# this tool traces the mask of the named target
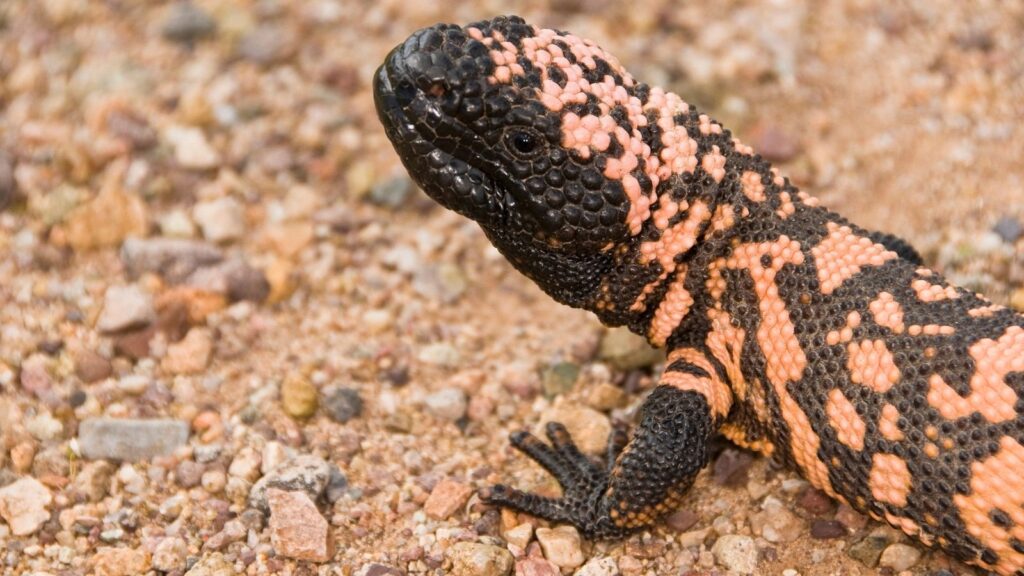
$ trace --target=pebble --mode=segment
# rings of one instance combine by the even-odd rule
[[[162,368],[170,374],[195,374],[203,372],[209,363],[213,349],[213,334],[208,328],[197,327],[189,330],[185,337],[180,341],[167,346],[166,354],[161,363]]]
[[[204,471],[205,473],[205,466],[197,462],[190,460],[183,460],[175,467],[175,476],[177,484],[184,488],[192,488],[200,485]]]
[[[372,185],[365,199],[373,204],[392,209],[397,209],[406,203],[406,201],[413,189],[413,184],[411,180],[405,173],[394,177],[382,180]]]
[[[208,13],[188,0],[180,0],[170,6],[166,17],[161,26],[161,35],[168,40],[186,44],[190,44],[213,35],[216,30],[216,23]]]
[[[466,414],[468,402],[465,392],[458,388],[446,388],[430,394],[424,398],[424,404],[427,412],[438,418],[454,421],[460,419]]]
[[[353,388],[335,387],[325,391],[323,403],[324,410],[331,419],[335,421],[343,424],[352,419],[360,416],[363,409],[363,401],[359,394],[358,390]]]
[[[240,56],[257,64],[268,65],[278,63],[289,58],[296,49],[296,37],[290,30],[281,26],[266,23],[255,28],[242,37],[238,46]]]
[[[791,542],[799,538],[803,531],[804,527],[803,521],[787,509],[781,501],[769,495],[762,504],[762,511],[752,516],[751,521],[751,527],[769,542],[776,543],[782,543]]]
[[[405,572],[396,568],[382,564],[376,563],[373,563],[362,566],[353,576],[405,576]]]
[[[0,150],[0,212],[4,209],[13,201],[16,190],[16,183],[14,177],[14,163],[10,154],[5,151]]]
[[[112,185],[108,182],[103,187],[96,198],[73,209],[67,216],[65,224],[67,242],[75,250],[80,252],[119,245],[125,238],[132,236],[142,236],[146,234],[149,226],[147,208],[138,194],[127,193],[121,189],[119,185]],[[112,178],[119,180],[119,174],[112,173]]]
[[[1009,244],[1015,243],[1024,233],[1024,227],[1018,218],[1010,216],[1002,216],[993,227],[993,231],[998,235],[1001,240]]]
[[[670,528],[679,532],[685,532],[694,526],[700,519],[699,515],[692,511],[687,509],[680,509],[668,515],[665,519],[665,524]]]
[[[93,576],[136,576],[146,573],[150,567],[150,557],[145,551],[128,548],[100,547],[90,559],[90,563],[93,567]]]
[[[103,356],[90,350],[82,350],[74,355],[75,369],[76,376],[85,384],[91,384],[106,379],[112,375],[112,366],[109,360]]]
[[[76,491],[86,496],[89,502],[99,502],[107,495],[111,478],[114,472],[114,465],[104,460],[99,460],[85,463],[80,472],[74,477],[74,487]]]
[[[618,567],[613,559],[608,557],[593,558],[586,562],[579,570],[574,573],[574,576],[616,576],[620,573]]]
[[[614,409],[624,407],[628,400],[628,396],[624,390],[618,386],[607,382],[602,382],[593,388],[587,398],[587,402],[590,407],[603,412],[607,412]]]
[[[224,257],[223,252],[213,244],[201,241],[177,238],[127,238],[121,247],[120,256],[126,272],[131,278],[136,278],[145,273],[155,273],[172,283],[180,283],[199,268],[211,266],[222,261]]]
[[[277,554],[285,557],[316,562],[326,562],[332,556],[331,541],[328,536],[329,525],[307,494],[300,491],[287,491],[270,487],[266,492],[266,499],[270,511],[269,526],[272,546]]]
[[[883,567],[887,567],[899,572],[911,568],[921,559],[922,553],[917,547],[901,543],[895,543],[885,548],[880,557],[878,564]]]
[[[867,517],[857,512],[847,505],[840,504],[835,515],[835,519],[840,522],[849,529],[854,531],[862,529],[867,525],[868,519]]]
[[[560,568],[572,569],[582,565],[585,559],[581,547],[581,539],[576,527],[564,525],[553,528],[537,528],[535,532],[538,541],[544,553],[545,558]]]
[[[97,320],[96,329],[102,333],[117,333],[142,328],[156,320],[156,314],[152,296],[134,284],[125,286],[112,286],[108,288],[104,296],[104,303],[103,308]]]
[[[820,490],[812,487],[810,487],[802,493],[798,501],[799,506],[811,513],[817,515],[825,515],[832,511],[835,506],[835,501],[830,498],[827,494]]]
[[[417,354],[417,359],[422,362],[434,366],[450,368],[457,367],[461,361],[461,356],[456,348],[446,343],[435,343],[422,347]]]
[[[153,555],[152,562],[153,568],[163,572],[182,571],[186,568],[188,549],[186,542],[182,538],[174,537],[167,537],[160,541],[155,550]]]
[[[260,476],[260,467],[262,460],[260,452],[251,446],[245,446],[236,453],[229,466],[228,473],[230,476],[244,479],[248,481],[254,481]]]
[[[238,572],[235,569],[233,563],[226,560],[222,554],[218,553],[205,555],[190,569],[185,574],[185,576],[237,576]]]
[[[799,141],[781,127],[770,124],[761,123],[750,130],[748,136],[750,145],[763,157],[771,162],[785,162],[794,158],[801,150]]]
[[[193,210],[193,218],[200,227],[204,238],[211,242],[218,243],[224,243],[240,239],[245,235],[246,231],[245,213],[242,204],[232,197],[223,197],[218,199],[202,202],[196,205]]]
[[[311,500],[316,501],[323,495],[331,476],[331,465],[322,459],[312,455],[299,455],[279,465],[254,484],[250,492],[249,501],[251,506],[264,512],[268,512],[268,507],[266,493],[269,488],[275,488],[286,491],[301,491],[307,494]]]
[[[624,327],[619,327],[608,330],[600,341],[598,356],[614,368],[623,371],[645,368],[664,360],[664,352],[654,348],[643,338],[633,333]]]
[[[532,557],[527,557],[516,561],[515,566],[515,572],[516,576],[561,576],[559,569],[550,562],[543,559]]]
[[[847,555],[872,569],[878,566],[882,553],[894,542],[888,532],[882,532],[874,531],[866,537],[850,546],[847,550]]]
[[[643,564],[639,559],[627,554],[619,557],[618,564],[618,568],[623,576],[641,576],[643,572]]]
[[[210,494],[216,494],[221,492],[224,488],[227,482],[227,475],[221,470],[210,470],[202,474],[200,482],[204,490]]]
[[[282,407],[289,416],[299,419],[304,419],[313,415],[318,407],[318,390],[309,380],[299,374],[291,374],[285,378],[281,385],[280,391]]]
[[[51,389],[53,383],[48,366],[50,362],[48,358],[41,354],[34,354],[24,361],[22,365],[19,381],[22,388],[38,397],[42,397],[45,393]]]
[[[63,424],[52,416],[49,412],[42,412],[25,420],[25,428],[33,437],[42,442],[46,442],[54,439],[60,436],[63,432]]]
[[[725,535],[718,538],[711,550],[717,562],[728,570],[746,574],[753,574],[757,567],[757,548],[753,539],[747,536],[737,535]]]
[[[532,523],[524,522],[504,532],[503,536],[508,543],[516,547],[520,550],[525,550],[532,539],[534,527]]]
[[[718,485],[734,487],[742,485],[747,482],[749,470],[753,463],[753,457],[750,452],[733,448],[725,448],[715,461],[713,467],[713,480]]]
[[[549,366],[542,372],[541,381],[542,391],[546,397],[551,398],[568,392],[572,389],[578,378],[580,373],[580,365],[570,362],[559,362]]]
[[[183,168],[195,170],[206,170],[216,168],[221,165],[221,157],[219,152],[210,144],[202,130],[195,127],[174,125],[167,128],[164,134],[165,139],[169,142],[174,152],[175,161]],[[202,224],[197,212],[194,218]],[[207,236],[207,239],[216,240]]]
[[[513,558],[510,552],[503,548],[488,544],[472,542],[457,542],[448,549],[447,556],[452,563],[451,572],[452,576],[508,576],[512,572],[514,564]]]
[[[444,478],[434,488],[424,504],[424,511],[429,517],[440,520],[446,519],[465,505],[473,491],[472,487],[465,484],[449,478]]]
[[[80,425],[78,431],[78,444],[83,458],[92,460],[105,459],[133,462],[148,460],[154,457],[170,455],[173,451],[187,442],[189,434],[188,424],[177,420],[152,420],[95,418],[84,420]]]
[[[603,455],[607,447],[608,438],[612,430],[611,423],[606,415],[590,408],[581,406],[559,406],[548,410],[543,414],[535,432],[542,437],[545,425],[549,422],[560,422],[565,426],[579,449],[586,454],[597,455]]]
[[[846,537],[847,531],[843,524],[836,520],[816,519],[811,522],[811,537],[817,539],[832,539]]]
[[[49,507],[53,500],[51,493],[41,482],[31,477],[26,477],[0,488],[0,515],[6,522],[10,528],[12,534],[16,536],[26,536],[36,533],[50,517]]]

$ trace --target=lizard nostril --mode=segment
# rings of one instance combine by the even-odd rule
[[[444,95],[446,91],[446,88],[443,83],[439,82],[434,82],[426,89],[426,93],[434,97],[439,97]]]

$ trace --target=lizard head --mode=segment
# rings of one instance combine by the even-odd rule
[[[534,28],[517,17],[501,17],[465,26],[442,24],[419,30],[391,52],[374,77],[374,92],[378,115],[400,158],[418,185],[441,205],[478,222],[494,245],[520,270],[560,301],[576,305],[597,287],[601,274],[613,265],[612,251],[634,239],[648,215],[655,185],[640,159],[645,145],[635,126],[648,88],[634,82],[614,58],[589,41],[561,32]]]

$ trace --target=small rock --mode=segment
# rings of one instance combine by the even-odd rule
[[[272,546],[277,554],[285,557],[316,562],[326,562],[333,555],[330,547],[332,543],[328,536],[328,523],[320,513],[313,502],[305,492],[290,492],[270,487],[265,493],[270,513],[269,526]]]
[[[146,204],[138,194],[125,192],[121,187],[122,168],[115,168],[108,172],[107,180],[100,192],[94,199],[73,209],[65,219],[66,236],[68,244],[75,250],[80,252],[119,245],[125,238],[132,236],[143,236],[148,232],[149,222]]]
[[[322,459],[312,455],[300,455],[281,464],[268,473],[255,484],[250,492],[249,501],[251,506],[264,512],[269,511],[265,492],[270,488],[275,488],[286,491],[303,491],[315,502],[323,495],[331,476],[331,465]]]
[[[290,29],[278,25],[266,24],[257,27],[246,34],[240,41],[238,47],[240,56],[255,63],[265,65],[275,64],[290,58],[296,49],[296,38]]]
[[[457,388],[447,388],[428,395],[424,400],[426,410],[435,417],[453,421],[461,418],[465,415],[468,403],[465,392]]]
[[[221,163],[220,153],[210,144],[203,131],[199,128],[174,125],[167,128],[165,132],[165,137],[173,149],[176,162],[183,168],[195,170],[206,170],[218,167]],[[207,235],[208,239],[214,241],[218,240]],[[201,221],[197,213],[194,219]]]
[[[876,531],[851,546],[847,549],[847,555],[872,569],[878,566],[882,554],[893,541],[889,533]]]
[[[532,539],[534,526],[529,522],[525,522],[515,527],[504,532],[503,536],[508,543],[517,547],[521,550],[525,550]]]
[[[26,477],[0,488],[0,515],[7,523],[13,535],[18,536],[27,536],[36,533],[50,517],[49,508],[53,498],[49,490],[41,482],[31,477]]]
[[[348,479],[337,466],[331,464],[331,471],[327,486],[324,493],[326,498],[329,503],[333,503],[340,499],[348,491]]]
[[[699,515],[687,509],[679,509],[666,517],[665,522],[668,527],[679,532],[685,532],[694,526],[700,519]]]
[[[153,555],[152,562],[153,568],[164,572],[168,572],[180,570],[183,571],[186,567],[188,552],[188,548],[186,543],[182,538],[174,537],[168,537],[160,541],[155,550]]]
[[[593,558],[585,563],[579,570],[574,573],[574,576],[618,576],[619,572],[618,566],[612,558],[605,557],[601,558]]]
[[[189,239],[195,237],[197,232],[197,228],[188,213],[184,210],[180,208],[176,208],[164,213],[159,220],[159,228],[163,236],[170,238],[178,238]]]
[[[214,34],[216,30],[216,23],[208,13],[188,0],[183,0],[175,3],[171,6],[161,27],[161,35],[168,40],[186,44],[190,44]]]
[[[782,543],[791,542],[799,538],[803,531],[803,521],[787,509],[783,503],[774,497],[767,497],[762,504],[762,511],[754,515],[751,519],[751,527],[768,541],[774,543]]]
[[[581,543],[580,536],[575,527],[562,525],[554,528],[537,528],[535,533],[546,558],[560,568],[575,568],[583,564],[585,558],[581,549]]]
[[[204,473],[201,478],[200,483],[205,491],[210,494],[216,494],[221,492],[225,487],[227,480],[226,474],[221,470],[214,469]]]
[[[469,486],[446,477],[436,485],[424,504],[424,511],[429,517],[440,520],[446,519],[465,505],[469,497],[473,493],[473,489]]]
[[[516,576],[561,576],[561,572],[552,563],[540,558],[532,557],[527,557],[516,561],[515,566],[515,572]]]
[[[579,406],[560,406],[544,412],[536,432],[540,433],[548,422],[559,422],[565,426],[579,449],[586,454],[601,455],[606,451],[608,438],[612,430],[611,424],[607,416],[590,408]]]
[[[4,151],[0,151],[0,211],[4,210],[14,199],[16,189],[14,175],[14,163],[11,155]]]
[[[207,540],[204,546],[204,550],[220,550],[235,542],[239,542],[246,538],[247,532],[246,526],[240,520],[232,520],[225,523],[223,530],[212,536]]]
[[[205,468],[202,464],[189,460],[184,460],[179,463],[175,469],[175,476],[177,484],[184,488],[192,488],[200,485]]]
[[[641,576],[643,573],[643,565],[640,560],[627,554],[618,558],[618,566],[619,570],[623,576]]]
[[[83,350],[74,355],[75,369],[75,374],[83,383],[90,384],[106,379],[112,375],[112,366],[109,360],[103,356],[95,352],[88,350]]]
[[[104,298],[104,305],[96,324],[96,329],[103,333],[110,333],[123,332],[144,327],[155,321],[156,315],[152,296],[134,284],[126,286],[112,286],[107,289]]]
[[[150,239],[128,238],[122,245],[120,256],[126,272],[131,278],[136,278],[145,273],[157,273],[170,283],[180,283],[198,269],[216,264],[223,260],[223,252],[217,247],[210,243],[186,239],[172,238],[154,238]]]
[[[130,109],[124,108],[115,108],[106,115],[104,125],[109,133],[127,142],[135,150],[145,150],[152,147],[157,142],[158,134],[145,117]]]
[[[833,539],[847,536],[847,531],[843,524],[836,520],[814,519],[811,524],[811,537],[817,539]]]
[[[403,173],[392,178],[385,179],[374,184],[370,189],[365,199],[373,204],[393,209],[399,208],[404,205],[410,193],[413,189],[413,184],[410,178]]]
[[[255,481],[260,475],[261,455],[255,448],[247,446],[238,451],[235,455],[228,469],[229,475],[233,477],[242,478],[248,481]]]
[[[45,393],[51,389],[53,383],[48,366],[50,362],[47,357],[41,354],[34,354],[23,362],[19,379],[22,388],[27,391],[38,397],[42,397]]]
[[[145,551],[126,548],[103,547],[98,549],[90,560],[95,576],[135,576],[146,573],[150,567],[150,557]]]
[[[1010,216],[1003,216],[994,225],[993,230],[1003,241],[1009,244],[1015,243],[1024,233],[1024,226],[1017,218]]]
[[[233,563],[226,560],[222,554],[218,553],[205,555],[190,569],[185,574],[185,576],[237,576],[238,572],[235,569]]]
[[[110,484],[110,480],[114,472],[114,466],[105,460],[98,460],[86,463],[74,479],[74,486],[77,491],[85,495],[88,500],[93,503],[98,502],[104,498],[108,492]]]
[[[825,515],[832,511],[836,503],[825,493],[817,488],[810,487],[802,493],[798,501],[799,505],[810,513],[817,515]]]
[[[331,419],[335,421],[343,424],[361,415],[363,407],[363,401],[360,396],[358,390],[351,388],[336,387],[325,391],[323,406],[324,410]]]
[[[628,397],[624,390],[618,386],[607,382],[602,382],[592,390],[587,399],[587,403],[593,408],[600,411],[605,412],[625,406],[628,400]]]
[[[451,574],[455,576],[508,576],[512,572],[514,564],[513,557],[509,551],[500,547],[486,544],[471,542],[457,542],[448,549],[447,556],[452,563]]]
[[[353,576],[406,576],[405,572],[396,568],[382,564],[376,563],[373,563],[362,566]]]
[[[574,385],[580,373],[580,366],[571,362],[558,362],[546,368],[541,375],[541,383],[543,392],[548,398],[552,398],[570,391]]]
[[[456,348],[446,343],[440,342],[421,347],[417,355],[417,359],[422,362],[431,365],[448,368],[457,367],[461,361],[461,356]]]
[[[204,237],[211,242],[223,243],[241,239],[246,234],[246,225],[244,207],[232,197],[223,197],[218,199],[204,202],[197,204],[193,210],[193,217],[200,227]]]
[[[718,538],[712,548],[712,552],[717,562],[729,570],[745,574],[751,574],[755,572],[757,565],[757,558],[758,552],[754,540],[748,536],[736,535],[725,535]]]
[[[748,472],[753,462],[753,457],[749,452],[733,448],[726,448],[715,461],[713,468],[713,479],[716,484],[724,486],[740,486],[747,482]]]
[[[58,437],[63,431],[63,424],[47,412],[42,412],[25,420],[25,428],[33,437],[42,442],[46,442]]]
[[[297,374],[292,374],[284,379],[280,390],[282,407],[287,414],[293,418],[302,419],[310,417],[316,412],[318,405],[318,389],[304,377]]]
[[[598,353],[599,357],[613,367],[622,371],[626,371],[649,367],[664,360],[664,352],[651,347],[645,339],[631,332],[625,326],[608,330],[601,340]]]
[[[835,519],[840,522],[849,529],[855,531],[864,528],[867,524],[868,520],[866,516],[860,514],[847,505],[840,504],[836,513]]]
[[[907,570],[916,564],[920,559],[922,555],[921,551],[917,548],[908,544],[896,543],[887,547],[882,553],[879,562],[880,566],[890,568],[897,572]]]
[[[761,123],[753,128],[746,139],[756,152],[770,162],[785,162],[794,158],[801,150],[799,141],[782,128],[776,125]]]
[[[197,327],[189,330],[184,339],[168,346],[166,354],[161,363],[163,369],[172,374],[196,374],[204,371],[209,363],[213,348],[213,337],[210,329]]]
[[[78,445],[83,457],[92,460],[106,459],[133,462],[148,460],[154,457],[170,455],[173,451],[187,442],[189,434],[189,428],[187,423],[175,420],[145,420],[97,418],[84,420],[78,428]]]

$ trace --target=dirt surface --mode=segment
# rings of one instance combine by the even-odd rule
[[[754,1],[560,0],[514,3],[377,0],[135,2],[67,0],[6,0],[0,4],[0,446],[0,573],[50,575],[187,574],[571,574],[653,574],[976,574],[826,500],[792,473],[731,449],[721,453],[670,521],[626,541],[590,543],[527,518],[486,509],[473,491],[498,481],[554,493],[553,480],[507,446],[507,433],[552,418],[566,420],[582,441],[599,448],[611,420],[629,421],[660,370],[658,359],[584,313],[557,305],[509,267],[474,225],[438,208],[410,184],[375,118],[370,89],[371,75],[388,50],[415,29],[439,21],[466,22],[508,12],[595,39],[645,82],[666,86],[716,117],[806,189],[860,225],[902,234],[953,280],[1024,309],[1024,256],[1020,218],[1024,199],[1024,4],[1017,2]]]

